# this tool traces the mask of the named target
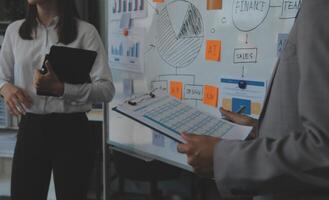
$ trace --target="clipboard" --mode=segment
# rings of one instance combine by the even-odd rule
[[[48,55],[46,55],[43,65],[41,69],[41,73],[45,74],[47,73],[47,69],[45,65],[45,61],[48,60],[53,67],[55,73],[60,81],[71,84],[82,84],[91,82],[90,73],[95,61],[97,56],[97,52],[93,51],[75,48],[66,47],[58,46],[52,46]],[[37,91],[37,95],[51,96],[55,96],[50,93],[46,91]]]
[[[238,140],[245,140],[251,132],[252,127],[238,125],[225,120],[200,110],[162,92],[150,92],[138,97],[130,99],[111,109],[133,120],[158,132],[181,143],[185,141],[181,138],[181,134],[185,132],[211,136],[225,139]]]

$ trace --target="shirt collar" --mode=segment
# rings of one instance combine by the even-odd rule
[[[57,16],[55,16],[49,24],[48,26],[43,25],[37,16],[36,20],[39,26],[42,26],[48,28],[57,26],[57,25],[59,21],[59,17]]]

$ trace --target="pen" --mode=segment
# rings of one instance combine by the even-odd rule
[[[240,106],[240,108],[234,113],[241,114],[245,111],[246,107],[247,106]],[[226,116],[222,116],[222,119],[230,121],[229,118],[228,120]]]
[[[236,113],[241,114],[245,111],[246,107],[247,106],[241,106],[237,112],[236,110]]]

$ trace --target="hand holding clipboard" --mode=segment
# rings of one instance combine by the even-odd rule
[[[43,67],[39,70],[35,70],[34,81],[33,81],[36,88],[37,92],[38,95],[49,96],[54,96],[58,97],[63,95],[64,91],[64,83],[58,79],[57,75],[56,74],[53,69],[52,65],[50,63],[46,58],[43,65]]]
[[[49,66],[48,70],[46,65],[51,66],[51,72],[53,72],[58,80],[63,83],[78,84],[82,84],[86,83],[91,82],[90,75],[89,75],[97,56],[97,52],[93,51],[74,48],[56,46],[52,46],[50,52],[46,57],[43,65],[39,73],[43,76],[47,76],[49,71]],[[37,89],[37,94],[47,96],[59,96],[47,88],[39,87],[36,83]]]

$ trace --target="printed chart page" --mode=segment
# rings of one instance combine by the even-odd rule
[[[251,131],[252,127],[238,125],[227,121],[209,114],[172,97],[160,92],[157,92],[153,95],[147,94],[127,101],[113,109],[114,110],[135,120],[177,141],[182,142],[181,133],[191,133],[216,137],[234,140],[245,140]]]

